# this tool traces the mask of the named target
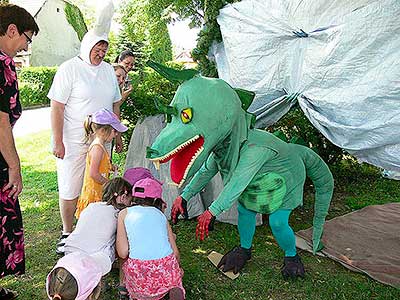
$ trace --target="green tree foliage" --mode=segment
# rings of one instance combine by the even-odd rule
[[[95,21],[95,9],[93,6],[89,6],[86,0],[68,0],[70,3],[78,7],[82,13],[84,20],[84,21],[88,28],[91,28],[92,25]]]
[[[20,98],[21,103],[24,108],[36,106],[43,106],[49,104],[49,100],[47,97],[47,95],[51,85],[57,69],[56,67],[26,67],[21,69],[18,73],[19,82]]]
[[[86,33],[88,31],[84,20],[83,15],[79,8],[76,6],[67,2],[65,2],[65,12],[68,23],[72,26],[77,34],[80,41],[82,41],[83,37]]]
[[[121,22],[123,26],[122,35],[125,38],[136,47],[135,52],[140,53],[138,60],[144,61],[150,59],[163,63],[172,60],[172,49],[167,27],[168,18],[164,16],[164,12],[170,1],[158,0],[143,0],[141,1],[133,0],[125,2],[121,10]]]

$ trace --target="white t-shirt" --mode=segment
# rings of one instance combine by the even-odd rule
[[[118,102],[121,98],[120,90],[118,84],[115,73],[111,65],[105,62],[101,62],[99,66],[90,65],[82,60],[78,57],[74,57],[60,65],[55,76],[51,87],[48,94],[49,99],[65,104],[64,118],[63,137],[63,142],[82,143],[85,135],[84,126],[84,121],[87,115],[91,114],[103,108],[113,111],[113,103]]]
[[[158,209],[154,207],[137,205],[137,206],[128,207],[126,216],[124,220],[124,223],[127,234],[129,245],[129,257],[133,259],[148,260],[160,259],[170,255],[173,251],[168,238],[167,220],[164,214]]]
[[[88,205],[82,212],[78,221],[75,229],[65,241],[65,253],[68,254],[73,252],[80,251],[90,254],[101,252],[106,253],[110,258],[112,263],[115,259],[115,244],[117,225],[118,210],[115,209],[112,205],[108,205],[104,202],[96,202]]]

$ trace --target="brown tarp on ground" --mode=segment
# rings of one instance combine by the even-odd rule
[[[321,252],[328,257],[339,262],[351,270],[364,273],[368,275],[379,282],[400,288],[400,203],[388,203],[390,204],[369,206],[357,211],[330,220],[325,223],[322,241],[325,247]],[[296,232],[296,241],[297,247],[308,251],[312,251],[311,243],[312,232],[312,228]]]

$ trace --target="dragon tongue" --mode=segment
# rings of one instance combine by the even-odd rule
[[[192,162],[192,158],[197,154],[199,149],[203,146],[204,142],[204,138],[200,136],[199,138],[180,151],[172,158],[170,168],[170,172],[172,181],[179,184],[183,183],[182,180],[187,173],[187,169],[191,167],[190,163]]]

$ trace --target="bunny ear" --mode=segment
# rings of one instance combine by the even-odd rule
[[[111,27],[111,23],[114,12],[114,6],[112,1],[107,1],[105,5],[100,8],[97,13],[96,21],[93,29],[94,33],[98,36],[102,36],[104,35],[108,36]]]
[[[198,71],[194,69],[189,69],[179,70],[167,67],[167,66],[160,64],[150,60],[151,61],[147,61],[147,65],[153,69],[166,79],[172,82],[176,82],[181,83],[185,81],[190,79],[199,74],[199,71]]]

